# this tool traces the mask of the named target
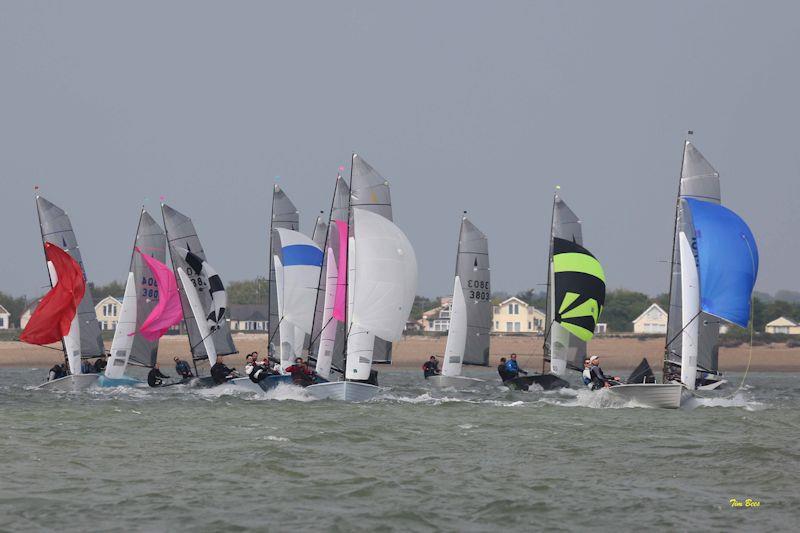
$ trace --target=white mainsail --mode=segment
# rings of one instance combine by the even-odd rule
[[[461,283],[460,277],[456,275],[453,292],[453,298],[451,306],[450,323],[444,355],[444,360],[442,370],[442,375],[447,376],[461,376],[464,353],[467,336],[467,311]]]
[[[698,359],[700,296],[698,271],[691,245],[685,233],[680,231],[679,238],[681,273],[681,298],[682,304],[681,308],[682,328],[681,337],[682,347],[681,382],[690,390],[695,388]]]
[[[353,208],[354,238],[355,247],[350,249],[352,260],[352,276],[350,280],[352,296],[347,352],[347,379],[368,380],[372,361],[372,348],[366,349],[367,339],[378,337],[390,342],[399,340],[412,307],[417,287],[417,263],[414,250],[405,234],[392,222],[380,215],[364,209]]]
[[[137,292],[133,272],[129,272],[126,284],[119,321],[115,329],[110,352],[111,352],[105,371],[105,377],[115,379],[122,378],[126,368],[134,341],[137,324]]]
[[[177,271],[182,284],[183,290],[189,304],[204,347],[209,361],[210,366],[215,365],[217,358],[217,351],[213,340],[211,336],[211,332],[201,300],[196,288],[192,283],[189,277],[182,267],[178,267]]]

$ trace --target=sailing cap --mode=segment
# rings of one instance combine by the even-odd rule
[[[600,358],[596,355],[592,355],[594,356],[591,356],[589,360],[592,361],[594,361]]]

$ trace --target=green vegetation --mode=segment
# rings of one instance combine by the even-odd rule
[[[229,303],[234,304],[266,304],[268,297],[268,280],[263,277],[259,277],[254,280],[233,281],[226,284],[226,288]]]
[[[412,308],[409,319],[413,321],[419,320],[424,312],[439,306],[439,298],[428,298],[416,295]]]

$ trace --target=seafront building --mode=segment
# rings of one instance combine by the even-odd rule
[[[10,319],[11,315],[9,311],[4,307],[0,304],[0,329],[10,329]]]
[[[667,323],[668,317],[667,312],[662,309],[658,304],[653,303],[642,313],[638,317],[632,321],[633,325],[633,332],[640,334],[666,334],[667,330]]]
[[[766,324],[765,329],[765,333],[778,334],[800,335],[800,324],[788,318],[782,316]]]
[[[511,297],[497,305],[493,306],[492,329],[492,333],[527,333],[544,334],[546,317],[544,312],[516,297]]]
[[[118,298],[109,295],[99,301],[95,306],[95,311],[97,319],[100,324],[101,330],[115,330],[119,320],[122,307],[122,297]]]

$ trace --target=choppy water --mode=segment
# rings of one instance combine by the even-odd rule
[[[160,390],[111,389],[80,393],[30,391],[45,371],[1,369],[0,382],[0,530],[119,531],[319,530],[324,531],[448,531],[625,529],[720,530],[795,530],[800,510],[800,430],[800,393],[797,374],[759,374],[750,376],[747,388],[732,398],[702,401],[695,408],[670,411],[607,405],[589,391],[511,392],[493,382],[474,392],[429,392],[418,372],[382,372],[383,396],[364,405],[308,400],[300,389],[288,386],[267,396],[235,396],[217,391],[173,387]],[[731,508],[730,498],[760,500],[760,508]]]

